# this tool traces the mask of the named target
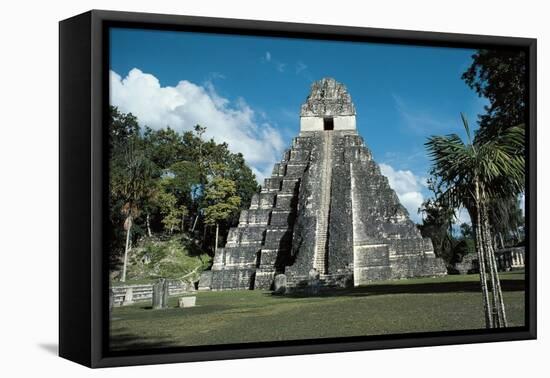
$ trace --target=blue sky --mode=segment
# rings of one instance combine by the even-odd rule
[[[209,128],[209,135],[220,141],[227,140],[232,149],[243,153],[260,178],[269,174],[272,166],[299,131],[299,107],[306,99],[313,81],[329,75],[346,85],[356,107],[358,130],[413,218],[417,203],[429,195],[423,183],[430,165],[423,146],[427,137],[434,134],[463,133],[459,114],[464,111],[473,126],[486,103],[459,78],[470,63],[473,50],[396,45],[308,40],[123,29],[111,29],[111,102],[124,110],[136,114],[142,123],[157,128],[168,126],[185,131],[198,122]]]

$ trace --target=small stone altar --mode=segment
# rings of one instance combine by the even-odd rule
[[[346,287],[363,285],[373,281],[414,277],[443,275],[447,273],[443,261],[434,255],[431,240],[422,237],[385,177],[356,129],[356,109],[345,86],[331,78],[325,78],[312,84],[311,93],[301,108],[300,133],[278,163],[274,165],[272,176],[266,179],[261,191],[253,197],[250,208],[241,212],[238,226],[230,229],[225,247],[217,250],[211,272],[205,273],[204,278],[209,283],[201,286],[216,290],[243,289],[274,289],[275,277],[283,273],[286,289],[309,287],[311,280],[310,273],[313,269],[319,275],[315,283],[321,287]],[[283,279],[279,277],[276,285],[278,290]]]

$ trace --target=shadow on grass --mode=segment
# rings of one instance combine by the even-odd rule
[[[173,339],[158,337],[152,337],[148,336],[147,338],[138,336],[134,333],[129,333],[126,329],[122,328],[115,331],[111,334],[110,341],[110,349],[114,352],[122,352],[132,350],[139,350],[160,349],[174,346]]]
[[[348,296],[355,297],[379,295],[404,294],[429,294],[461,292],[481,292],[480,282],[441,282],[439,283],[410,283],[404,284],[400,283],[394,284],[376,284],[346,289],[337,289],[323,290],[319,293],[315,295],[310,294],[305,290],[283,295],[269,293],[265,294],[275,297],[286,298],[324,297],[343,296]],[[512,280],[501,279],[501,286],[502,290],[507,292],[514,291],[521,291],[525,290],[525,284],[523,280],[511,279]]]

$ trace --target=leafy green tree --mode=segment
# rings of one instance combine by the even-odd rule
[[[227,178],[223,177],[224,166],[219,164],[214,167],[217,171],[217,175],[213,176],[208,184],[207,184],[205,192],[205,199],[209,205],[204,209],[205,217],[205,224],[211,226],[216,226],[216,233],[214,251],[217,251],[218,243],[219,226],[220,222],[227,219],[238,210],[241,202],[240,197],[236,195],[237,191],[235,182]]]
[[[140,128],[136,117],[131,114],[132,113],[127,114],[120,112],[117,107],[110,106],[110,129],[109,127],[110,134],[109,142],[112,155],[116,155],[119,151],[119,150],[124,148],[128,141],[139,136],[139,132]]]
[[[451,262],[454,264],[462,261],[464,256],[471,253],[475,253],[475,243],[473,239],[469,238],[461,238],[457,240],[453,247],[453,253],[452,251],[453,258]]]
[[[127,256],[131,243],[131,237],[135,232],[135,221],[138,217],[148,191],[150,171],[152,167],[144,152],[140,132],[140,128],[136,118],[131,114],[124,114],[115,107],[110,108],[109,146],[110,160],[109,158],[110,186],[109,205],[111,210],[109,215],[111,234],[110,242],[111,246],[110,263],[112,269],[118,269],[122,260],[124,274],[127,261]]]
[[[475,246],[473,230],[471,225],[467,223],[463,223],[459,226],[460,230],[460,235],[453,245],[452,252],[452,256],[451,265],[455,264],[462,261],[464,256],[471,253],[475,253]]]
[[[111,196],[118,199],[123,203],[121,211],[124,217],[124,229],[126,232],[126,237],[121,278],[122,283],[126,280],[126,275],[131,233],[133,224],[140,211],[140,207],[146,200],[150,193],[149,189],[150,181],[151,166],[150,162],[145,155],[140,142],[138,134],[130,136],[124,149],[111,158],[111,167],[110,182]]]
[[[216,143],[213,139],[207,140],[202,140],[208,128],[196,125],[193,134],[187,133],[184,136],[186,143],[195,145],[196,157],[194,161],[198,162],[200,184],[194,186],[193,195],[196,208],[196,215],[193,225],[196,225],[198,217],[205,214],[204,209],[210,205],[210,201],[206,197],[206,188],[212,177],[220,175],[220,167],[223,167],[223,177],[234,182],[236,190],[235,195],[241,199],[239,209],[246,208],[250,205],[251,199],[254,193],[258,191],[258,186],[255,176],[246,163],[242,154],[238,153],[232,153],[229,149],[226,143]],[[217,223],[217,234],[226,235],[230,227],[238,222],[238,211],[230,213],[230,216]],[[207,226],[206,219],[204,225]]]
[[[131,243],[137,243],[144,234],[152,237],[155,232],[165,232],[171,234],[176,232],[187,233],[187,223],[193,236],[190,240],[197,245],[204,245],[210,236],[209,226],[216,224],[216,235],[224,238],[229,228],[238,222],[238,210],[249,206],[251,197],[258,189],[255,177],[241,154],[231,152],[226,143],[217,143],[212,139],[205,139],[207,128],[197,124],[193,130],[181,133],[168,127],[158,130],[140,126],[136,117],[121,112],[115,107],[110,108],[110,157],[109,161],[110,181],[110,194],[109,198],[111,231],[111,271],[121,271],[120,276],[125,279]],[[226,192],[227,196],[215,197],[222,192]]]
[[[423,215],[423,219],[422,224],[418,226],[423,237],[429,237],[432,241],[435,254],[443,259],[447,264],[451,264],[452,256],[453,241],[452,230],[454,214],[454,209],[448,206],[448,204],[437,199],[437,194],[435,194],[435,198],[426,200],[422,205],[420,211]]]
[[[172,189],[174,185],[175,178],[172,176],[166,176],[159,180],[157,189],[153,200],[159,210],[162,217],[161,221],[167,231],[172,234],[174,230],[184,230],[184,225],[183,218],[187,215],[188,211],[184,203],[178,204],[178,199]]]
[[[256,181],[256,177],[250,168],[246,163],[244,157],[240,152],[235,154],[229,154],[225,161],[228,168],[227,171],[227,177],[236,183],[236,193],[241,199],[241,207],[248,208],[250,204],[252,197],[259,189],[259,187]]]
[[[473,232],[472,227],[470,224],[466,223],[463,223],[459,226],[460,228],[461,235],[463,239],[469,239],[473,238]]]
[[[527,92],[526,88],[527,78],[527,61],[525,52],[517,49],[482,49],[476,51],[472,58],[472,63],[462,76],[462,78],[470,88],[474,89],[479,96],[489,100],[489,105],[485,107],[486,112],[479,119],[480,127],[477,133],[477,139],[485,141],[490,141],[509,128],[527,123]],[[510,197],[504,197],[492,199],[489,205],[489,216],[493,234],[495,238],[494,244],[502,247],[506,244],[515,244],[521,242],[521,231],[524,221],[522,212],[519,206],[517,194],[512,193]],[[517,154],[525,155],[525,143],[518,146]]]
[[[178,132],[168,127],[164,129],[154,130],[147,128],[145,130],[143,136],[144,143],[147,147],[149,158],[158,168],[158,172],[155,172],[156,176],[162,175],[162,170],[169,167],[175,163],[184,160],[186,160],[188,151],[186,151],[186,147],[182,142],[182,137]]]
[[[527,73],[526,56],[525,51],[496,49],[479,49],[472,57],[472,65],[463,73],[462,78],[470,88],[474,89],[480,96],[488,99],[489,105],[485,108],[486,113],[480,116],[479,139],[490,140],[496,135],[511,127],[526,123],[526,107],[527,93],[526,89]]]
[[[514,245],[520,242],[522,238],[521,232],[524,222],[524,217],[519,205],[518,197],[513,195],[505,198],[499,198],[491,201],[489,207],[489,220],[493,234],[495,239],[494,244],[504,248],[508,245]]]
[[[507,322],[492,241],[488,210],[490,199],[503,198],[518,194],[524,190],[524,156],[516,153],[524,142],[524,127],[510,127],[487,141],[477,135],[473,141],[466,118],[461,115],[468,140],[466,144],[455,134],[444,136],[433,136],[428,139],[426,146],[433,162],[433,173],[438,178],[441,191],[440,200],[448,203],[452,208],[466,207],[472,221],[480,269],[480,281],[482,289],[486,326],[490,328],[495,327],[505,327]],[[490,303],[487,281],[487,272],[491,283],[492,301]]]

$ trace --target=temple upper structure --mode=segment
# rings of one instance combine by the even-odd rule
[[[312,90],[306,101],[301,107],[300,120],[300,132],[306,131],[351,130],[356,130],[356,112],[350,96],[344,85],[331,78],[325,78],[312,84]]]
[[[250,208],[241,212],[238,226],[230,229],[225,247],[217,250],[211,271],[204,273],[199,284],[199,288],[216,290],[235,289],[272,289],[276,275],[283,275],[289,288],[300,288],[308,285],[312,272],[317,273],[323,286],[336,287],[360,286],[372,281],[447,274],[443,260],[435,257],[431,240],[422,236],[385,177],[356,129],[356,109],[344,85],[331,78],[325,78],[314,83],[305,103],[301,107],[299,136],[294,139],[290,148],[284,152],[281,161],[274,165],[272,176],[266,179],[260,192],[253,196]]]

